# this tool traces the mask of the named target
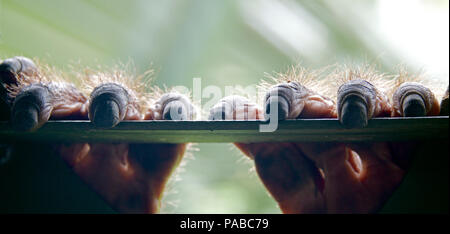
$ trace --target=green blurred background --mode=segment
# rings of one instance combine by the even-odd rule
[[[79,61],[82,65],[91,66],[102,65],[111,66],[120,61],[133,60],[138,71],[142,72],[150,68],[157,69],[154,85],[181,86],[192,88],[192,77],[202,78],[202,86],[215,85],[220,87],[239,85],[245,86],[257,84],[263,77],[265,72],[282,71],[292,64],[299,62],[308,67],[315,68],[339,62],[377,62],[383,71],[392,71],[400,62],[413,71],[425,69],[430,77],[448,84],[449,44],[449,2],[444,0],[431,1],[405,0],[354,1],[346,0],[320,1],[226,0],[117,1],[107,0],[17,0],[0,0],[0,58],[18,55],[35,57],[66,70],[68,64]],[[179,180],[172,179],[164,199],[162,213],[280,213],[274,201],[269,196],[256,176],[251,163],[229,144],[196,144],[197,151],[190,157],[186,157],[182,171],[177,173]],[[35,156],[38,146],[30,144],[16,151],[10,163],[0,166],[0,212],[112,212],[105,204],[70,172],[56,156],[47,151]]]

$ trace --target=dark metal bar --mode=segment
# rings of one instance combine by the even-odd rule
[[[6,143],[20,141],[69,142],[125,142],[158,143],[209,142],[297,142],[340,141],[344,142],[357,141],[403,141],[437,139],[448,139],[449,117],[420,117],[418,118],[379,118],[370,120],[367,128],[357,129],[346,129],[335,119],[305,119],[280,121],[277,130],[273,132],[259,132],[260,125],[268,123],[259,121],[125,121],[111,129],[95,129],[89,121],[49,121],[40,129],[34,132],[19,132],[12,130],[10,124],[5,122],[0,122],[0,143]]]

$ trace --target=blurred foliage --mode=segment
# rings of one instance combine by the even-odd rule
[[[151,68],[156,69],[155,85],[175,86],[180,85],[192,88],[192,77],[202,77],[202,86],[215,85],[221,87],[238,84],[244,86],[258,83],[264,76],[264,72],[283,71],[288,66],[298,62],[313,68],[344,61],[362,62],[366,61],[379,63],[382,69],[388,71],[401,61],[396,53],[390,50],[371,23],[375,17],[376,1],[352,1],[348,0],[330,1],[293,1],[183,0],[159,1],[137,0],[133,1],[105,0],[67,0],[63,1],[49,0],[0,0],[0,58],[21,55],[38,58],[63,69],[68,69],[68,64],[78,61],[85,66],[105,65],[110,66],[120,61],[133,60],[139,73]],[[275,202],[268,195],[252,168],[252,164],[243,159],[242,155],[229,144],[197,144],[199,151],[194,153],[194,159],[188,160],[179,177],[183,180],[173,182],[164,201],[164,212],[189,213],[280,213]],[[60,199],[58,205],[48,205],[54,212],[78,212],[80,200],[72,202],[70,207]],[[66,193],[79,191],[82,200],[88,192],[81,183],[66,183],[72,186]],[[446,1],[433,1],[433,4],[448,8]],[[35,183],[42,185],[50,183],[34,177]],[[86,199],[93,204],[101,202],[97,199]],[[59,196],[68,196],[59,188]],[[107,212],[106,208],[99,206],[100,212]]]

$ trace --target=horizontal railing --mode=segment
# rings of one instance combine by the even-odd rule
[[[259,132],[260,125],[268,123],[261,121],[125,121],[110,129],[97,129],[88,121],[50,121],[34,132],[19,132],[12,129],[10,123],[0,121],[0,143],[7,143],[21,141],[66,142],[125,142],[148,143],[173,143],[196,142],[319,142],[340,141],[344,142],[365,141],[404,141],[438,139],[448,138],[449,117],[418,117],[416,118],[378,118],[370,120],[367,127],[359,129],[346,129],[335,119],[304,119],[279,121],[277,130],[273,132]]]

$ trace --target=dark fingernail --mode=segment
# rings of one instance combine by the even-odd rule
[[[426,116],[431,109],[433,105],[435,99],[434,95],[430,89],[419,83],[415,82],[405,82],[398,86],[394,93],[392,98],[393,104],[393,108],[403,116],[406,117],[413,117]]]
[[[188,111],[183,102],[177,100],[169,102],[164,108],[163,113],[163,119],[166,120],[187,120],[188,118]]]
[[[368,125],[368,112],[365,100],[357,95],[348,95],[343,102],[341,110],[339,114],[339,119],[342,125],[347,128],[362,128]]]
[[[103,84],[95,88],[91,95],[91,103],[89,107],[89,118],[94,125],[99,128],[111,128],[117,125],[121,121],[125,118],[126,111],[127,105],[129,101],[129,97],[127,92],[124,88],[117,84],[111,83],[106,83],[108,84]]]
[[[31,85],[26,87],[19,93],[14,101],[11,113],[12,124],[14,129],[22,131],[31,131],[37,129],[45,121],[49,119],[51,108],[48,107],[51,106],[51,95],[48,89],[41,85]]]
[[[102,128],[110,128],[116,126],[120,121],[119,111],[119,107],[117,103],[115,101],[109,100],[103,100],[102,102],[98,102],[95,109],[93,111],[93,119],[91,119],[92,123],[97,127]]]
[[[273,111],[277,111],[278,120],[283,120],[287,119],[289,111],[289,103],[285,97],[281,96],[272,96],[267,99],[265,109],[265,117],[266,119],[270,119],[272,115],[271,114],[271,108],[272,110]],[[276,110],[273,108],[277,108]]]
[[[414,94],[410,94],[405,97],[404,97],[402,106],[403,112],[403,116],[406,117],[413,117],[426,116],[426,108],[425,103],[423,99],[420,95],[416,94],[412,93]]]
[[[339,87],[337,95],[337,107],[338,117],[341,124],[346,128],[362,128],[367,126],[369,120],[372,116],[375,109],[376,104],[377,100],[377,92],[375,87],[369,82],[365,80],[361,79],[355,79],[347,82]]]

